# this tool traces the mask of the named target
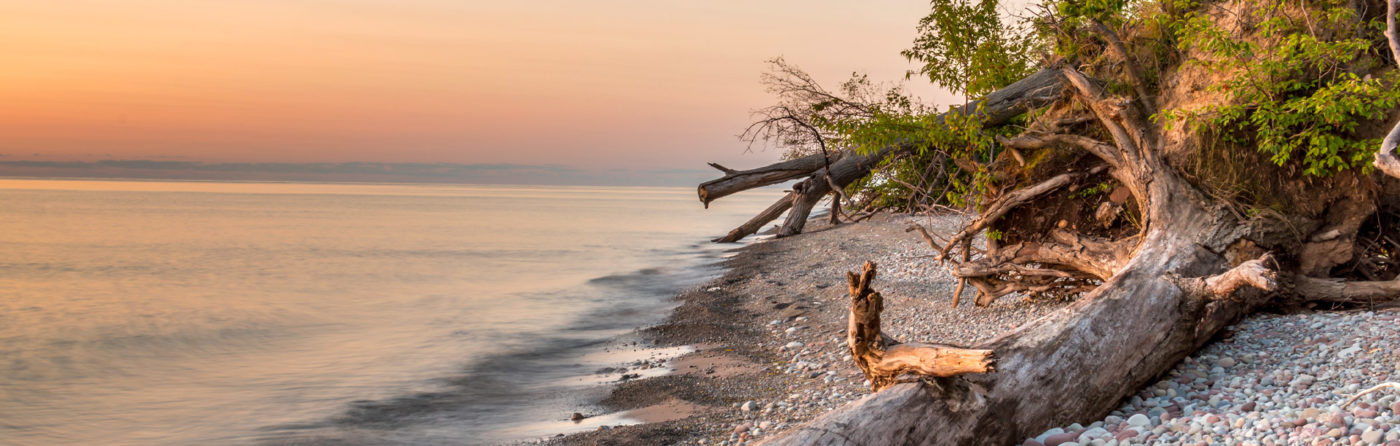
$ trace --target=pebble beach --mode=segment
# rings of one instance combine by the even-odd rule
[[[932,260],[933,250],[915,233],[905,232],[910,225],[921,224],[936,234],[952,234],[967,218],[959,215],[921,216],[882,214],[864,222],[830,227],[820,223],[799,236],[755,243],[740,249],[727,263],[730,273],[704,286],[681,294],[679,307],[668,323],[641,331],[655,349],[687,346],[694,351],[664,363],[631,364],[632,368],[670,367],[669,375],[628,379],[628,364],[617,369],[622,379],[594,412],[604,414],[631,411],[648,413],[644,423],[601,427],[594,431],[541,440],[549,444],[694,444],[733,446],[759,443],[871,393],[843,342],[849,304],[844,273],[858,270],[867,259],[879,265],[874,287],[885,296],[883,330],[899,340],[974,346],[1071,303],[1006,296],[985,308],[974,307],[972,290],[965,290],[957,308],[951,305],[956,281]],[[1296,314],[1256,314],[1227,329],[1226,333],[1126,400],[1104,419],[1055,428],[1023,441],[1023,445],[1228,444],[1400,444],[1400,392],[1385,389],[1363,397],[1345,409],[1340,406],[1348,396],[1377,384],[1400,378],[1400,351],[1390,343],[1400,329],[1400,311],[1377,310]]]

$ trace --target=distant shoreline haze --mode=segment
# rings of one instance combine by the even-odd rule
[[[362,162],[328,163],[211,163],[180,161],[136,160],[62,161],[8,160],[0,162],[0,177],[98,179],[149,179],[168,180],[353,182],[502,184],[525,185],[644,186],[692,186],[714,177],[717,172],[704,169],[613,169],[547,165],[495,163],[469,164],[447,163],[384,163]]]

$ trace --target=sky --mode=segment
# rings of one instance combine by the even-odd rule
[[[70,0],[61,2],[0,0],[0,173],[95,165],[112,160],[253,165],[376,163],[437,164],[475,168],[536,166],[616,176],[663,171],[703,177],[706,161],[741,169],[775,162],[781,149],[747,151],[736,136],[751,119],[750,112],[774,101],[758,82],[767,59],[781,55],[833,87],[856,70],[878,80],[899,81],[910,64],[897,53],[913,40],[916,21],[929,10],[924,0],[517,1],[427,0]],[[908,87],[931,103],[958,101],[915,78]]]

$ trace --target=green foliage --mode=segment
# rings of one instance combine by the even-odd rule
[[[1211,91],[1229,94],[1230,101],[1193,110],[1173,110],[1163,113],[1168,125],[1183,122],[1197,130],[1210,130],[1234,144],[1253,144],[1279,166],[1298,161],[1306,175],[1325,176],[1345,169],[1366,166],[1379,144],[1377,139],[1360,139],[1356,134],[1361,121],[1380,119],[1400,102],[1400,91],[1394,88],[1398,79],[1394,70],[1386,72],[1383,79],[1366,75],[1379,67],[1374,45],[1384,26],[1378,21],[1362,21],[1353,6],[1337,0],[1322,0],[1302,8],[1280,1],[1265,1],[1241,19],[1256,21],[1257,34],[1246,38],[1221,28],[1206,11],[1191,12],[1176,30],[1182,51],[1199,51],[1204,57],[1190,60],[1213,71],[1228,74],[1210,87]]]
[[[1103,182],[1096,185],[1073,192],[1069,196],[1070,199],[1076,199],[1085,198],[1101,194],[1106,193],[1112,189],[1112,184],[1109,182]]]
[[[899,182],[916,185],[923,182],[921,176],[918,183],[904,176],[915,175],[927,176],[929,161],[935,159],[946,161],[962,160],[962,163],[951,162],[943,163],[940,180],[929,186],[936,186],[948,191],[940,197],[933,197],[936,202],[961,207],[972,205],[986,190],[991,176],[985,166],[995,158],[998,147],[994,136],[1015,133],[1013,127],[985,128],[978,112],[966,113],[959,106],[950,106],[945,114],[931,113],[877,113],[867,120],[831,123],[833,131],[846,135],[845,142],[856,150],[869,153],[884,147],[909,141],[920,141],[914,160],[925,160],[925,164],[904,166],[897,163],[890,173],[897,185],[885,188],[883,195],[898,193],[902,198],[913,192]],[[973,168],[958,167],[959,164]]]
[[[912,47],[901,52],[909,61],[922,63],[916,72],[911,71],[908,77],[918,74],[926,77],[933,83],[956,93],[975,98],[1016,81],[1031,73],[1032,66],[1030,58],[1028,34],[1016,28],[1004,26],[997,10],[998,0],[931,0],[931,13],[921,19],[917,28],[917,36]]]

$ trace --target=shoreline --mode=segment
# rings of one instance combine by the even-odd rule
[[[1042,302],[1008,295],[985,308],[973,307],[969,289],[956,309],[949,305],[955,281],[931,261],[929,247],[903,229],[913,222],[945,234],[959,225],[958,216],[921,217],[882,214],[868,221],[832,227],[812,221],[806,234],[744,246],[723,262],[724,276],[675,297],[679,304],[665,323],[635,332],[653,348],[689,346],[695,350],[665,364],[671,373],[613,384],[600,404],[610,414],[633,413],[642,423],[543,439],[549,445],[693,444],[734,446],[753,443],[788,431],[828,411],[870,394],[862,375],[849,358],[844,341],[848,300],[843,272],[857,270],[865,260],[874,260],[880,268],[874,287],[885,296],[884,330],[901,341],[926,341],[968,346],[981,343],[1075,302]],[[1400,378],[1400,349],[1386,340],[1400,338],[1400,309],[1393,306],[1364,310],[1254,314],[1229,326],[1221,335],[1121,402],[1122,406],[1096,421],[1053,428],[1022,442],[1026,446],[1150,444],[1164,442],[1206,444],[1382,444],[1400,446],[1400,392],[1375,392],[1344,409],[1341,404],[1359,389]]]
[[[959,215],[917,216],[883,213],[865,222],[832,226],[814,220],[803,235],[748,244],[720,263],[726,272],[706,285],[679,293],[675,309],[664,323],[636,331],[648,349],[689,347],[695,350],[667,362],[635,364],[624,373],[635,373],[635,367],[667,366],[669,373],[612,383],[598,406],[605,410],[580,422],[629,414],[642,423],[616,426],[534,441],[554,445],[663,444],[745,444],[800,425],[818,415],[871,393],[862,374],[849,359],[844,340],[848,303],[844,272],[858,270],[867,259],[875,261],[881,270],[875,286],[886,296],[886,331],[902,341],[923,340],[962,345],[979,343],[1068,304],[1007,297],[984,309],[971,304],[972,289],[965,290],[959,308],[949,307],[956,281],[931,260],[932,251],[917,236],[904,232],[910,224],[919,223],[935,231],[951,231],[961,223]]]

